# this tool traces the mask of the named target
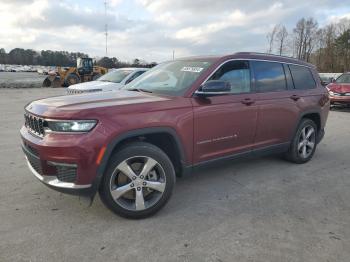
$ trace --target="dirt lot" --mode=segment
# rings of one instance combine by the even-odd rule
[[[154,217],[137,221],[120,218],[105,208],[98,197],[90,208],[79,203],[79,198],[58,193],[47,188],[34,178],[26,166],[20,147],[19,129],[23,121],[23,107],[29,100],[64,93],[63,89],[0,89],[0,115],[1,119],[0,134],[0,186],[0,261],[218,261],[280,261],[349,261],[350,253],[350,111],[331,111],[325,138],[319,146],[313,160],[305,165],[297,165],[286,162],[276,157],[270,157],[231,163],[196,172],[192,175],[178,180],[174,195],[166,207]]]

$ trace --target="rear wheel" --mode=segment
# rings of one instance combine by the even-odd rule
[[[170,198],[175,182],[175,172],[172,163],[166,154],[160,149],[152,144],[141,142],[135,142],[126,146],[114,154],[111,159],[109,165],[101,183],[100,192],[101,199],[108,208],[119,215],[129,218],[143,218],[152,215],[161,209]]]
[[[286,155],[286,157],[289,161],[300,164],[308,162],[313,156],[317,145],[316,141],[317,135],[317,127],[315,123],[310,119],[303,119],[300,123],[297,131],[290,146],[289,150]]]

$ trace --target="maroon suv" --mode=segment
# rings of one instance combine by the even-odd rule
[[[121,91],[55,97],[35,101],[25,106],[25,125],[21,128],[22,145],[29,167],[33,174],[46,185],[61,192],[89,196],[92,200],[98,190],[105,205],[119,215],[134,218],[146,217],[161,209],[169,199],[177,176],[196,167],[221,159],[231,160],[240,157],[277,153],[284,154],[288,160],[297,163],[305,163],[311,159],[318,143],[322,139],[330,105],[327,91],[321,84],[315,68],[311,65],[291,58],[253,53],[237,53],[229,56],[186,58],[163,63],[152,69]]]

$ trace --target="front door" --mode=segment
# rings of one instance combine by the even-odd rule
[[[251,73],[248,61],[235,60],[227,62],[218,68],[208,80],[219,80],[231,82],[231,94],[202,97],[193,97],[192,101],[194,114],[194,163],[197,163],[220,157],[242,152],[250,151],[253,145],[255,133],[257,117],[256,95],[251,88]]]

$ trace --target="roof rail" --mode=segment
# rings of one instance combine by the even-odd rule
[[[299,59],[290,56],[286,56],[273,54],[260,52],[238,52],[234,54],[236,54],[243,55],[241,54],[252,55],[263,55],[267,56],[282,57],[290,59],[294,59],[297,60]]]

